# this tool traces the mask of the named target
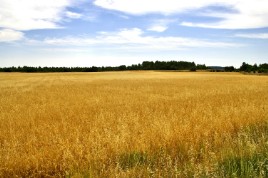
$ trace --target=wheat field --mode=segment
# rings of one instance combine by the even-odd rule
[[[268,76],[245,75],[237,73],[174,72],[139,71],[135,72],[72,73],[0,73],[0,177],[203,177],[268,177]]]

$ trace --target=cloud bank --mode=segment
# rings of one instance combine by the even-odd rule
[[[4,30],[0,30],[0,42],[8,42],[17,41],[23,39],[24,35],[22,32],[12,30],[8,29],[2,29]]]
[[[53,45],[66,46],[70,45],[77,46],[91,46],[102,47],[131,49],[144,49],[174,50],[183,49],[193,47],[212,47],[210,48],[219,47],[231,47],[242,46],[235,43],[215,42],[210,40],[187,38],[174,36],[160,37],[153,36],[149,35],[144,35],[144,31],[138,28],[133,28],[131,29],[122,29],[116,32],[101,32],[95,37],[89,37],[85,36],[77,37],[53,38],[48,38],[43,41],[46,44]]]
[[[62,19],[66,17],[73,18],[79,18],[79,14],[72,12],[65,12],[67,7],[74,5],[75,1],[73,0],[0,0],[0,27],[7,29],[20,30],[18,31],[24,30],[47,29],[51,29],[60,28],[59,23]]]
[[[236,34],[235,37],[247,38],[256,39],[268,39],[268,33],[239,33],[241,34]]]
[[[134,0],[95,0],[94,4],[100,7],[107,9],[119,11],[130,14],[135,15],[141,15],[151,13],[160,13],[168,16],[174,14],[179,13],[192,12],[196,10],[213,6],[223,7],[228,8],[233,10],[218,13],[213,10],[202,15],[206,16],[219,18],[218,22],[208,23],[198,23],[186,21],[181,23],[181,25],[195,27],[209,28],[230,29],[242,29],[259,28],[268,27],[268,1],[266,0],[190,0],[192,1],[186,0],[175,1],[173,0]]]

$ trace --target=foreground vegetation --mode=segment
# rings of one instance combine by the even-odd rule
[[[195,73],[142,71],[138,72],[73,73],[0,73],[0,177],[44,177],[48,176],[63,177],[204,177],[268,177],[268,76],[243,75],[236,73],[213,73],[199,72]]]

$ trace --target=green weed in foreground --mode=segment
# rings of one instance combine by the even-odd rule
[[[245,152],[242,152],[242,157],[238,154],[228,157],[219,163],[219,168],[221,173],[225,177],[268,177],[268,123],[264,123],[266,124],[254,125],[249,126],[243,130],[241,135],[237,141],[241,143],[240,147],[244,147]],[[249,145],[254,146],[254,151],[250,152],[250,146]]]
[[[123,169],[129,169],[137,166],[141,166],[147,164],[148,161],[147,154],[142,152],[134,152],[130,153],[126,153],[119,156],[119,166]]]
[[[144,170],[149,170],[154,173],[154,175],[164,176],[201,177],[264,177],[268,177],[268,123],[257,123],[259,124],[250,125],[240,130],[232,139],[233,144],[229,144],[230,147],[222,148],[215,154],[219,154],[226,149],[230,151],[222,155],[222,159],[216,160],[208,165],[207,166],[204,159],[209,157],[205,155],[201,155],[202,159],[198,159],[200,153],[192,154],[189,149],[188,152],[184,152],[183,157],[179,156],[179,152],[175,154],[170,154],[170,150],[161,149],[161,150],[150,154],[142,152],[137,152],[125,153],[119,156],[119,165],[123,170],[127,171],[135,169],[138,167]],[[147,177],[150,173],[145,171],[143,175]]]
[[[268,157],[267,153],[267,149],[266,152],[261,153],[257,153],[247,157],[237,157],[229,158],[220,163],[220,168],[223,172],[223,176],[226,177],[268,177]]]

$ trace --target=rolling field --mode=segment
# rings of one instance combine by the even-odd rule
[[[46,73],[42,74],[16,73],[0,73],[0,177],[170,177],[268,177],[268,76],[243,75],[238,73],[174,72],[163,72],[144,71],[138,72],[69,73]]]

